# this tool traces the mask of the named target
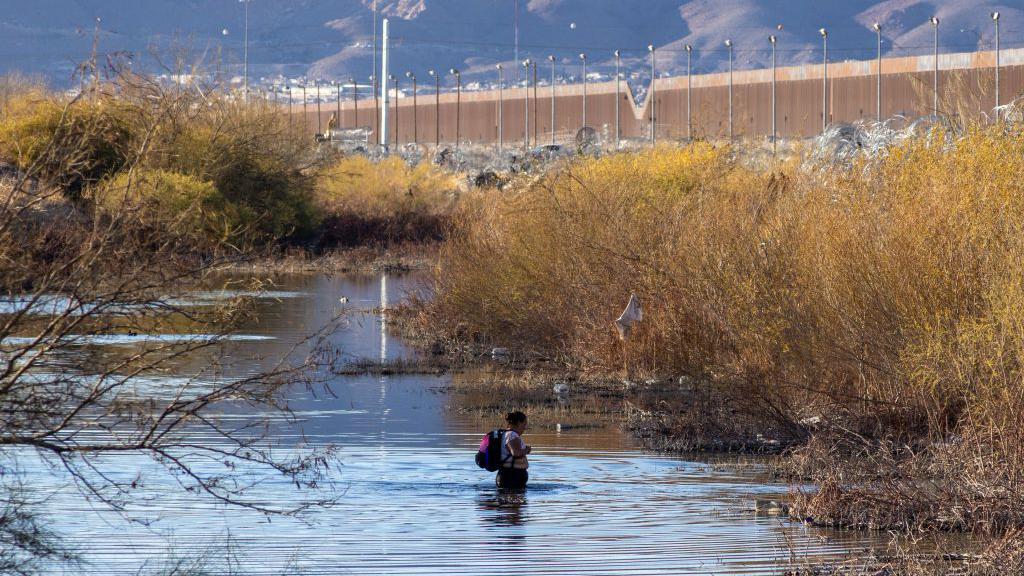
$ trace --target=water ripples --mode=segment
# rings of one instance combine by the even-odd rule
[[[643,453],[614,429],[526,432],[532,446],[530,488],[523,493],[505,493],[494,488],[493,475],[474,466],[473,454],[483,433],[449,417],[444,396],[433,391],[447,382],[442,376],[363,376],[338,377],[328,398],[297,391],[289,404],[302,425],[301,432],[276,419],[271,423],[277,454],[330,445],[339,445],[342,464],[327,480],[338,496],[335,506],[310,511],[304,518],[268,517],[250,510],[225,507],[185,490],[155,462],[141,455],[109,457],[103,467],[115,478],[143,477],[138,501],[126,514],[143,523],[132,523],[83,499],[68,478],[30,453],[19,458],[28,484],[69,544],[84,550],[86,565],[67,574],[135,575],[141,566],[169,554],[207,553],[216,558],[232,552],[245,574],[557,574],[776,574],[794,553],[803,560],[840,559],[881,542],[871,535],[824,531],[744,512],[756,498],[776,498],[785,487],[764,483],[754,470],[725,468]],[[302,277],[282,287],[284,298],[262,303],[261,323],[245,332],[274,339],[237,342],[241,354],[264,354],[286,344],[338,310],[339,293],[354,301],[398,301],[403,284],[390,280]],[[336,336],[338,347],[363,357],[390,357],[407,352],[381,330],[383,322],[366,313]],[[243,478],[258,481],[248,494],[255,502],[285,507],[315,495],[299,491],[285,478],[242,469]],[[242,422],[258,413],[226,413],[222,420]],[[196,464],[212,472],[220,464],[212,461]],[[215,444],[219,439],[203,435],[192,439]],[[159,389],[159,381],[146,381],[145,388]]]

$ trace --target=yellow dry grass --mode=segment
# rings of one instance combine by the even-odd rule
[[[409,166],[401,158],[392,156],[376,162],[364,156],[350,156],[341,159],[318,174],[316,190],[319,203],[324,213],[349,212],[368,217],[392,217],[403,213],[437,214],[448,212],[453,205],[457,186],[454,175],[444,172],[427,162]]]
[[[1024,184],[1024,135],[1013,127],[974,127],[954,136],[937,130],[841,170],[815,171],[784,163],[757,170],[736,162],[733,151],[701,143],[578,161],[563,170],[463,205],[435,276],[435,299],[423,316],[448,336],[512,348],[516,354],[551,358],[595,375],[628,372],[631,379],[685,375],[714,393],[719,409],[702,412],[699,407],[669,409],[687,430],[721,430],[742,422],[741,434],[799,440],[818,429],[811,443],[799,451],[797,478],[823,486],[821,493],[799,500],[802,513],[831,524],[945,528],[1000,533],[1024,525],[1024,501],[1019,490],[1024,472]],[[627,342],[619,341],[612,324],[632,292],[641,298],[645,315]]]
[[[319,172],[316,178],[315,195],[319,212],[325,216],[321,240],[339,246],[380,245],[389,246],[412,242],[435,242],[444,239],[449,219],[459,199],[458,184],[455,176],[425,162],[410,166],[399,157],[389,157],[377,162],[362,156],[349,156],[341,159]]]
[[[823,413],[875,417],[878,428],[895,419],[903,430],[944,434],[967,414],[987,421],[1006,420],[1006,402],[1024,407],[1018,385],[1024,350],[1024,282],[1020,273],[1024,248],[1024,196],[1019,175],[1024,167],[1024,136],[978,128],[954,140],[937,133],[890,150],[881,160],[866,160],[842,173],[807,173],[790,164],[757,171],[738,165],[729,149],[699,143],[683,149],[669,147],[578,162],[505,194],[466,204],[437,271],[433,318],[461,332],[493,343],[563,358],[587,370],[608,373],[627,368],[642,375],[690,374],[737,387],[788,422]],[[620,342],[611,326],[633,292],[644,305],[644,320],[626,344]]]

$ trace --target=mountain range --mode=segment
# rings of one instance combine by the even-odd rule
[[[1018,46],[1024,38],[1024,0],[1013,2],[886,0],[369,0],[191,0],[0,0],[0,69],[42,75],[55,86],[73,85],[76,67],[90,57],[95,39],[99,55],[131,55],[133,66],[151,72],[174,71],[176,61],[222,68],[237,78],[243,73],[245,59],[245,13],[248,8],[248,74],[252,85],[283,78],[366,79],[373,71],[374,19],[390,18],[392,71],[413,71],[426,83],[428,69],[460,68],[466,83],[495,81],[495,64],[502,63],[514,75],[516,56],[542,60],[541,77],[551,74],[545,57],[555,55],[558,77],[575,78],[581,73],[580,53],[587,53],[589,72],[606,76],[614,70],[613,50],[620,50],[625,71],[640,83],[650,76],[649,44],[655,47],[658,73],[686,73],[686,45],[691,45],[693,73],[725,70],[730,55],[723,41],[732,39],[736,69],[766,66],[770,57],[769,34],[776,34],[779,65],[821,61],[820,27],[828,30],[830,61],[874,58],[877,45],[873,22],[882,24],[882,51],[887,55],[930,54],[934,46],[932,16],[939,17],[938,38],[940,51],[992,49],[995,31],[990,12],[1001,12],[1002,46]]]

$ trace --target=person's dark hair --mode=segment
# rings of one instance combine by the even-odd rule
[[[520,411],[515,411],[507,414],[505,419],[510,426],[514,426],[521,423],[526,421],[527,419],[526,415]]]

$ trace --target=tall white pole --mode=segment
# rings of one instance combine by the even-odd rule
[[[933,83],[933,114],[938,114],[939,108],[939,96],[938,87],[939,67],[938,44],[938,27],[940,20],[934,16],[929,19],[933,26],[934,34],[934,60]]]
[[[389,75],[388,71],[389,65],[389,19],[385,17],[382,21],[382,41],[381,54],[380,87],[380,96],[382,103],[380,109],[380,143],[386,147],[388,140],[388,122],[387,120],[389,105],[388,83]]]
[[[375,76],[377,72],[377,36],[377,0],[373,0],[372,7],[372,70]],[[376,85],[375,83],[372,90],[376,92]]]
[[[772,68],[771,89],[771,139],[773,146],[773,154],[777,152],[777,130],[776,121],[777,117],[776,84],[776,49],[777,37],[770,34],[769,39],[771,46],[771,64]]]

